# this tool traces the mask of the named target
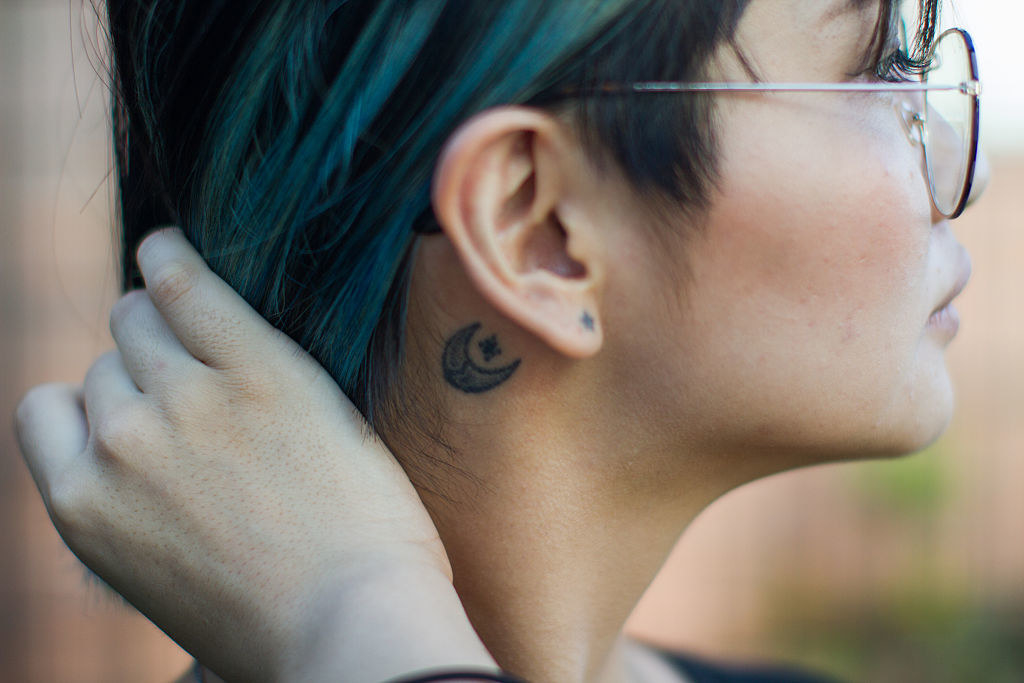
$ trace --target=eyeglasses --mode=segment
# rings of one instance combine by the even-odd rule
[[[908,123],[916,141],[923,146],[930,194],[934,206],[945,218],[954,219],[962,214],[970,197],[977,160],[981,89],[973,40],[964,29],[954,28],[941,34],[933,47],[928,60],[929,66],[921,82],[899,83],[749,83],[723,82],[702,83],[662,82],[607,83],[589,88],[566,88],[557,95],[568,97],[664,93],[700,93],[827,92],[882,92],[923,93],[923,111],[917,111],[907,102]]]

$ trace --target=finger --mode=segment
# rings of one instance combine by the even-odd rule
[[[112,308],[110,320],[110,330],[120,353],[123,364],[135,385],[145,393],[153,393],[170,382],[175,382],[188,375],[195,365],[202,367],[181,343],[154,306],[146,290],[135,290],[123,296]]]
[[[179,229],[171,228],[157,231],[142,241],[138,251],[138,260],[152,302],[182,344],[194,357],[213,367],[221,369],[252,363],[253,353],[265,353],[278,345],[284,336],[252,309],[244,299],[210,269]]]
[[[86,417],[90,426],[93,430],[111,415],[117,415],[122,407],[133,401],[140,399],[142,395],[126,369],[118,351],[110,351],[100,356],[93,364],[87,372],[83,387]]]
[[[51,487],[60,472],[65,471],[68,463],[81,455],[88,441],[88,428],[83,403],[81,389],[72,385],[53,383],[38,386],[29,391],[20,402],[15,413],[15,432],[20,450],[34,480],[49,508]]]

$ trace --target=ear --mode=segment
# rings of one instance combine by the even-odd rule
[[[445,146],[438,163],[433,186],[433,209],[475,287],[498,311],[566,356],[581,358],[592,356],[601,348],[603,337],[597,296],[602,280],[598,230],[579,200],[585,186],[574,136],[557,119],[541,111],[518,107],[500,107],[483,112],[462,125]]]

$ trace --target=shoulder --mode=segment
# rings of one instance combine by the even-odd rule
[[[636,643],[663,660],[679,675],[679,680],[688,683],[844,683],[838,679],[790,665],[762,663],[752,664],[726,663],[641,643]]]

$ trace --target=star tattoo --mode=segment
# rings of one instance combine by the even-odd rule
[[[483,355],[486,362],[490,362],[497,356],[502,354],[502,350],[498,343],[496,335],[493,335],[479,342],[479,347]]]

